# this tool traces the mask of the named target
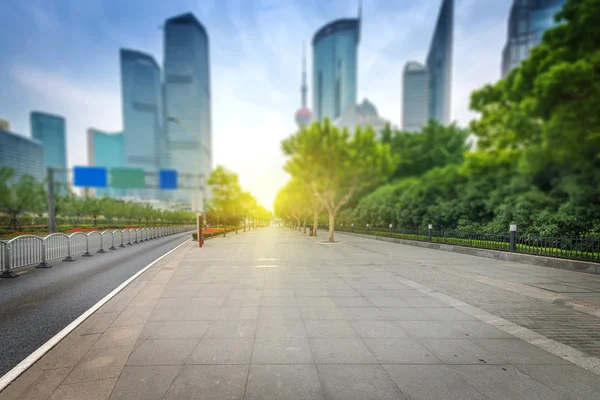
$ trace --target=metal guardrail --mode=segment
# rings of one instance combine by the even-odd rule
[[[13,270],[27,266],[38,264],[35,268],[50,268],[46,261],[62,258],[62,261],[76,261],[72,256],[81,254],[82,257],[93,257],[92,252],[97,249],[96,253],[105,253],[109,250],[117,250],[116,246],[124,247],[157,238],[184,232],[195,229],[195,226],[178,226],[128,229],[109,231],[93,231],[88,233],[78,232],[69,235],[62,233],[53,233],[43,237],[32,235],[21,235],[6,241],[0,241],[0,278],[10,278],[18,276]]]
[[[335,226],[336,231],[388,237],[408,240],[423,241],[492,250],[504,251],[541,256],[593,262],[600,263],[600,238],[549,236],[541,236],[518,233],[514,231],[505,233],[488,233],[462,232],[451,230],[435,230],[431,229],[415,230],[406,230],[378,227]],[[319,225],[319,228],[329,229],[327,225]]]

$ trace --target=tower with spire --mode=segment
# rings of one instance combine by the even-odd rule
[[[296,112],[295,116],[295,120],[297,124],[300,128],[310,123],[312,119],[312,114],[311,110],[307,106],[307,92],[308,92],[306,68],[306,56],[305,47],[303,44],[302,70],[302,76],[301,95],[302,101],[301,108]]]

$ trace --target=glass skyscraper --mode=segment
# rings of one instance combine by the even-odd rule
[[[357,56],[360,37],[360,16],[356,18],[335,20],[319,29],[315,34],[312,41],[313,49],[313,108],[315,119],[321,120],[327,117],[335,121],[347,108],[356,104],[357,96],[357,71],[358,63]]]
[[[59,170],[54,173],[54,178],[57,193],[65,193],[67,188],[67,157],[66,134],[66,128],[65,119],[60,116],[39,112],[31,112],[30,117],[31,130],[33,138],[38,140],[43,144],[44,152],[45,168],[55,168]]]
[[[422,64],[415,61],[406,63],[403,73],[402,129],[405,131],[414,132],[420,131],[427,123],[428,119],[429,74],[426,67]]]
[[[124,142],[124,137],[123,133],[109,133],[91,128],[87,130],[88,158],[88,164],[91,166],[98,166],[105,167],[109,169],[115,167],[121,167],[125,166]],[[106,189],[102,188],[95,189],[97,195],[101,196],[120,197],[126,195],[123,189],[110,187]]]
[[[124,158],[126,166],[142,168],[146,171],[156,173],[160,167],[161,152],[164,147],[164,128],[163,117],[161,75],[160,68],[152,56],[135,50],[121,49],[120,54],[121,74]],[[156,190],[144,189],[133,191],[129,194],[142,197],[156,197]]]
[[[206,29],[190,12],[167,20],[164,29],[164,106],[168,152],[165,163],[169,168],[179,171],[181,184],[198,185],[197,179],[187,180],[180,174],[204,174],[204,182],[212,171],[212,140],[209,38]],[[200,201],[194,192],[180,190],[173,192],[173,201],[183,205],[189,205],[192,209],[200,207]]]
[[[504,77],[515,67],[520,65],[522,61],[527,58],[531,49],[540,43],[542,37],[544,32],[555,25],[554,17],[561,9],[566,0],[514,0],[509,16],[508,23],[507,41],[503,50],[502,61],[502,76]]]
[[[15,175],[13,179],[17,179],[24,174],[28,174],[34,177],[41,182],[46,176],[46,172],[44,158],[44,147],[40,141],[32,139],[1,129],[0,130],[0,167],[7,166],[11,168],[15,171]]]
[[[428,116],[442,124],[446,124],[450,123],[451,102],[451,88],[453,53],[453,30],[454,8],[454,0],[443,0],[426,62],[427,70],[429,74],[428,96],[429,105]]]

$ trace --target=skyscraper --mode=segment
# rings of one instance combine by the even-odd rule
[[[453,51],[453,29],[454,7],[454,0],[442,0],[442,4],[431,43],[428,55],[426,62],[427,70],[429,74],[428,97],[429,106],[428,117],[437,121],[442,124],[446,124],[450,123],[451,102],[451,90]]]
[[[123,133],[108,133],[90,127],[87,132],[88,158],[88,164],[91,166],[99,166],[108,168],[121,167],[125,166],[124,141],[124,137]],[[96,195],[101,196],[119,197],[126,195],[123,189],[110,187],[105,189],[101,188],[95,189]]]
[[[66,135],[66,128],[65,119],[60,116],[35,111],[30,113],[30,120],[32,135],[33,138],[38,140],[42,143],[44,150],[44,159],[46,168],[54,168],[58,170],[54,174],[54,180],[57,186],[57,193],[65,193],[67,189],[67,158]]]
[[[40,141],[32,139],[1,129],[0,130],[0,167],[7,166],[11,168],[15,171],[14,179],[18,179],[21,175],[26,174],[31,175],[41,182],[46,176],[46,172],[44,158],[44,147]]]
[[[121,49],[120,53],[123,127],[124,158],[126,166],[142,168],[146,171],[156,173],[160,167],[161,151],[164,147],[164,128],[162,109],[162,92],[160,68],[152,56],[135,50]],[[133,195],[144,197],[156,197],[156,190],[136,190]]]
[[[318,121],[327,117],[333,120],[339,117],[347,108],[356,104],[357,94],[357,74],[358,62],[357,57],[360,34],[361,12],[359,7],[359,18],[339,19],[329,23],[318,30],[315,34],[312,41],[313,49],[313,110]]]
[[[169,153],[167,159],[168,167],[181,173],[194,174],[203,174],[206,181],[212,170],[211,105],[209,39],[206,28],[190,13],[167,19],[164,30],[164,87],[167,142]],[[172,198],[176,203],[187,204],[194,208],[198,207],[199,201],[195,198],[196,194],[184,191],[175,191]]]
[[[554,17],[561,9],[566,0],[514,0],[508,20],[507,41],[503,50],[502,61],[502,76],[505,77],[514,67],[519,66],[521,62],[527,58],[531,49],[540,43],[542,37],[544,32],[555,25]]]
[[[405,131],[415,132],[421,130],[423,126],[427,124],[428,118],[429,75],[425,66],[419,62],[411,61],[406,64],[403,73],[402,129]]]
[[[310,123],[312,119],[312,114],[311,110],[307,106],[307,94],[308,88],[306,80],[306,59],[305,50],[303,46],[302,72],[301,101],[301,108],[296,112],[295,116],[295,120],[297,124],[300,128]]]

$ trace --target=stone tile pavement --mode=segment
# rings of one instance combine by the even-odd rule
[[[555,355],[532,343],[552,335],[567,355],[576,346],[580,351],[578,363],[585,357],[595,361],[600,345],[594,331],[599,333],[600,318],[550,301],[537,293],[521,293],[520,287],[503,288],[504,283],[556,279],[557,271],[516,264],[339,235],[340,243],[328,244],[284,228],[274,227],[209,241],[202,250],[189,243],[151,267],[82,324],[0,394],[0,400],[47,399],[56,400],[115,399],[445,399],[598,399],[600,376]],[[560,270],[560,278],[578,286],[580,281],[592,287],[597,278]],[[496,279],[491,285],[483,276]],[[592,362],[588,369],[599,373]]]

